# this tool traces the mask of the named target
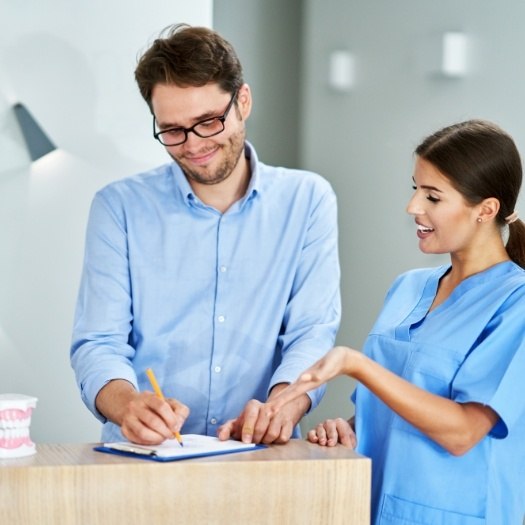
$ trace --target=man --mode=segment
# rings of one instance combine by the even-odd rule
[[[243,81],[241,65],[231,45],[210,29],[179,25],[171,28],[142,55],[135,72],[137,84],[153,115],[153,133],[174,161],[149,172],[109,184],[94,197],[87,232],[85,260],[75,320],[71,357],[83,401],[103,423],[103,441],[127,440],[151,445],[173,436],[174,431],[212,435],[259,443],[287,442],[304,413],[320,402],[321,390],[304,396],[270,418],[264,404],[333,346],[340,319],[339,275],[335,196],[329,184],[315,173],[266,166],[258,160],[254,149],[246,140],[245,124],[252,106],[250,87]],[[167,401],[161,400],[150,391],[145,370],[153,368]]]

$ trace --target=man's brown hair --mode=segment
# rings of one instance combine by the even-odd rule
[[[211,83],[217,83],[222,90],[232,94],[238,90],[244,82],[243,77],[242,67],[235,51],[231,44],[214,31],[204,27],[193,27],[186,24],[177,24],[166,28],[140,58],[135,71],[135,77],[141,94],[151,109],[151,97],[153,88],[157,84],[174,84],[180,87],[194,86],[199,87]]]

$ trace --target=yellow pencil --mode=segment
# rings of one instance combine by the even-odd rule
[[[152,369],[148,368],[146,371],[146,373],[152,386],[154,391],[158,398],[165,400],[164,396],[157,381]],[[174,432],[174,436],[182,447],[183,445],[182,437],[179,432]]]

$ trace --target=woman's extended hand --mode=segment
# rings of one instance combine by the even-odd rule
[[[353,426],[352,427],[353,419],[348,421],[342,418],[337,418],[335,419],[330,419],[318,424],[316,428],[309,431],[307,435],[308,441],[324,446],[333,447],[339,443],[346,447],[353,449],[356,447],[357,441]]]
[[[352,371],[352,364],[354,360],[360,353],[353,349],[341,346],[338,346],[333,348],[322,358],[301,374],[297,380],[284,389],[267,403],[268,408],[274,413],[278,412],[284,405],[296,399],[307,392],[314,389],[335,377],[344,374],[351,375]]]

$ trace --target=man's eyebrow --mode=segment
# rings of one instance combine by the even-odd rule
[[[222,116],[213,111],[209,111],[191,119],[192,124],[190,126],[202,121]],[[169,122],[161,122],[156,120],[158,127],[162,129],[183,128],[187,127],[177,123]]]

